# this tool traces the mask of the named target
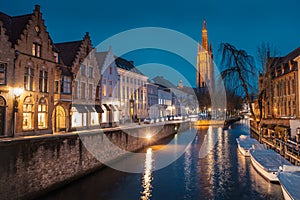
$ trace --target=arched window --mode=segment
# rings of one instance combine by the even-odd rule
[[[33,102],[31,97],[26,97],[23,104],[23,130],[32,130],[34,127],[34,109]]]
[[[41,98],[39,101],[38,108],[38,128],[40,129],[44,129],[48,127],[48,119],[47,121],[48,115],[48,109],[47,102],[45,98]]]
[[[6,103],[5,99],[1,96],[0,97],[0,135],[5,135],[5,126],[6,124],[5,125],[6,117]]]

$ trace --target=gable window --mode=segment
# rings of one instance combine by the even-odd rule
[[[81,74],[82,76],[86,76],[86,66],[85,65],[81,65],[80,68]]]
[[[0,63],[0,85],[6,85],[6,74],[7,64],[5,63]]]
[[[93,72],[94,74],[93,69],[92,67],[89,67],[89,78],[93,78]]]
[[[61,93],[67,94],[71,94],[71,87],[72,89],[71,85],[72,81],[71,83],[71,77],[69,76],[63,76],[62,79],[61,89]]]
[[[24,80],[24,86],[25,90],[33,91],[33,83],[34,73],[34,69],[29,67],[25,67]]]
[[[103,79],[102,92],[102,96],[104,96],[105,98],[106,94],[106,79]]]
[[[112,67],[111,65],[109,69],[110,72],[109,72],[111,76],[112,72]]]
[[[40,70],[39,77],[39,91],[42,92],[48,92],[48,72],[46,71]]]
[[[48,113],[47,112],[48,108],[47,107],[47,103],[45,99],[43,98],[41,98],[38,105],[38,128],[40,129],[44,129],[48,127],[47,122]]]
[[[74,92],[74,98],[77,99],[78,99],[78,81],[75,81]]]
[[[81,82],[81,92],[80,90],[81,94],[81,99],[85,99],[86,97],[86,86],[85,82]]]
[[[92,99],[93,97],[93,84],[89,84],[89,92],[88,96],[89,94],[89,99]]]
[[[113,81],[111,79],[109,82],[109,92],[108,96],[111,97],[112,97],[113,90],[112,85],[113,85]]]
[[[41,44],[35,43],[33,43],[32,48],[32,55],[37,57],[41,57]]]

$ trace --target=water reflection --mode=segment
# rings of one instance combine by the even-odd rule
[[[152,167],[153,162],[152,155],[152,148],[148,148],[147,151],[145,161],[144,172],[143,176],[142,183],[143,190],[141,198],[143,200],[149,200],[151,196],[152,189],[152,185],[151,183],[153,179],[152,174],[153,167]]]

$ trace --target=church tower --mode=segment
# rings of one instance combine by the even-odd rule
[[[209,44],[208,39],[207,29],[206,25],[206,21],[204,19],[202,29],[202,42],[201,46],[198,42],[197,64],[196,80],[196,84],[197,88],[205,89],[214,89],[214,66],[212,48],[212,44]]]

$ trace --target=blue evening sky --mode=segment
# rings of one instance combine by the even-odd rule
[[[32,12],[35,4],[39,4],[49,32],[54,42],[61,42],[81,39],[86,31],[90,32],[94,47],[109,37],[126,30],[141,27],[162,27],[172,29],[187,35],[197,41],[201,39],[201,31],[203,18],[207,20],[207,24],[209,40],[213,43],[214,54],[217,54],[218,45],[222,42],[229,42],[238,48],[245,49],[250,55],[256,56],[256,47],[264,41],[271,43],[278,47],[283,55],[300,46],[300,27],[299,23],[300,15],[299,9],[300,5],[300,1],[296,0],[217,0],[203,0],[183,1],[175,0],[171,1],[167,0],[153,0],[149,1],[135,0],[117,0],[113,1],[93,0],[78,1],[62,0],[42,0],[38,1],[34,0],[0,0],[0,11],[14,16]],[[186,85],[188,80],[193,87],[195,84],[195,70],[183,59],[170,53],[154,50],[141,50],[126,54],[124,57],[130,60],[134,60],[136,65],[140,65],[148,63],[159,63],[170,67],[174,69],[184,76],[187,80],[183,80]],[[164,75],[169,74],[162,70],[156,70],[153,64],[153,70],[146,70],[150,77],[161,74]],[[179,81],[177,76],[170,76],[169,79],[176,84]]]

